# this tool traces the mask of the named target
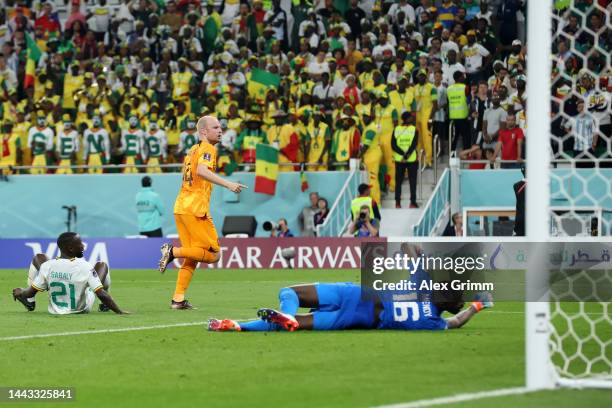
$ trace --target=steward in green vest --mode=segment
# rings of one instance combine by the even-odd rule
[[[469,111],[467,100],[466,91],[466,84],[459,82],[457,82],[447,88],[447,93],[449,108],[449,118],[452,120],[461,119],[465,119],[468,117]],[[461,74],[461,72],[457,71],[455,72]]]
[[[460,71],[456,71],[453,75],[455,83],[447,88],[447,93],[449,112],[449,119],[453,122],[454,130],[454,135],[451,147],[453,151],[457,148],[458,139],[462,140],[462,149],[468,149],[472,146],[471,127],[468,120],[469,112],[469,106],[467,100],[467,87],[465,83],[465,75]]]
[[[415,118],[412,113],[407,111],[402,114],[402,124],[395,127],[391,143],[395,165],[395,194],[396,208],[401,208],[401,193],[405,172],[408,171],[408,178],[410,186],[410,208],[418,208],[416,201],[416,187],[418,168],[419,168],[416,148],[418,141],[418,136],[416,127],[413,122]]]
[[[357,218],[361,208],[363,205],[367,205],[369,207],[370,213],[375,219],[381,220],[381,215],[376,202],[371,198],[370,193],[370,185],[363,183],[359,185],[358,190],[359,195],[351,201],[351,214],[353,220]]]

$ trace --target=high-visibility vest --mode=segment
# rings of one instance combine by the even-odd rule
[[[370,213],[370,218],[373,218],[374,216],[372,203],[373,201],[371,197],[362,197],[361,196],[354,198],[351,202],[351,210],[353,219],[358,219],[360,210],[363,205],[368,205]]]
[[[395,129],[393,137],[394,137],[399,148],[404,152],[408,150],[411,145],[416,134],[416,127],[412,125],[408,126],[397,126]],[[417,159],[416,149],[415,148],[406,161],[403,156],[399,154],[394,151],[393,156],[394,161],[399,162],[415,162]]]
[[[456,83],[448,87],[447,92],[448,101],[449,105],[449,119],[465,119],[468,117],[469,111],[467,102],[467,98],[465,93],[466,85],[462,83]]]

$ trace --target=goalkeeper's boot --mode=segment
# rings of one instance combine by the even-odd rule
[[[190,301],[185,299],[186,300],[180,301],[182,302],[177,302],[173,300],[171,302],[171,308],[177,310],[193,310],[198,309],[188,302]]]
[[[166,243],[161,246],[161,254],[162,254],[161,258],[159,262],[159,270],[162,275],[165,271],[170,262],[174,261],[173,249],[173,245],[169,243]]]
[[[236,321],[228,319],[219,320],[217,319],[209,319],[208,324],[208,331],[241,331],[241,327]]]
[[[493,299],[491,293],[487,292],[481,292],[476,295],[472,304],[476,310],[478,312],[479,312],[484,309],[488,308],[492,308],[494,305]]]
[[[35,310],[36,302],[31,302],[26,299],[24,299],[20,297],[15,297],[14,295],[14,301],[18,301],[23,304],[26,309],[30,312]]]
[[[299,328],[299,324],[297,320],[291,315],[280,312],[273,309],[266,308],[262,308],[257,311],[257,316],[261,318],[265,322],[277,324],[286,330],[291,332],[296,330]]]

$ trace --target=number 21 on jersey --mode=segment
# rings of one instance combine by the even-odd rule
[[[68,303],[60,300],[60,298],[64,298],[65,300],[69,300],[64,297],[68,294],[70,302],[70,309],[75,311],[76,305],[75,288],[73,284],[65,284],[61,282],[53,282],[49,285],[50,287],[50,291],[52,302],[57,306],[61,308],[68,308]]]

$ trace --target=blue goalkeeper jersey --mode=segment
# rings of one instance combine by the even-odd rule
[[[447,324],[445,319],[441,317],[441,313],[433,303],[428,301],[415,302],[411,301],[397,301],[395,302],[383,302],[384,309],[380,315],[380,323],[377,329],[406,330],[443,330],[447,328]]]

